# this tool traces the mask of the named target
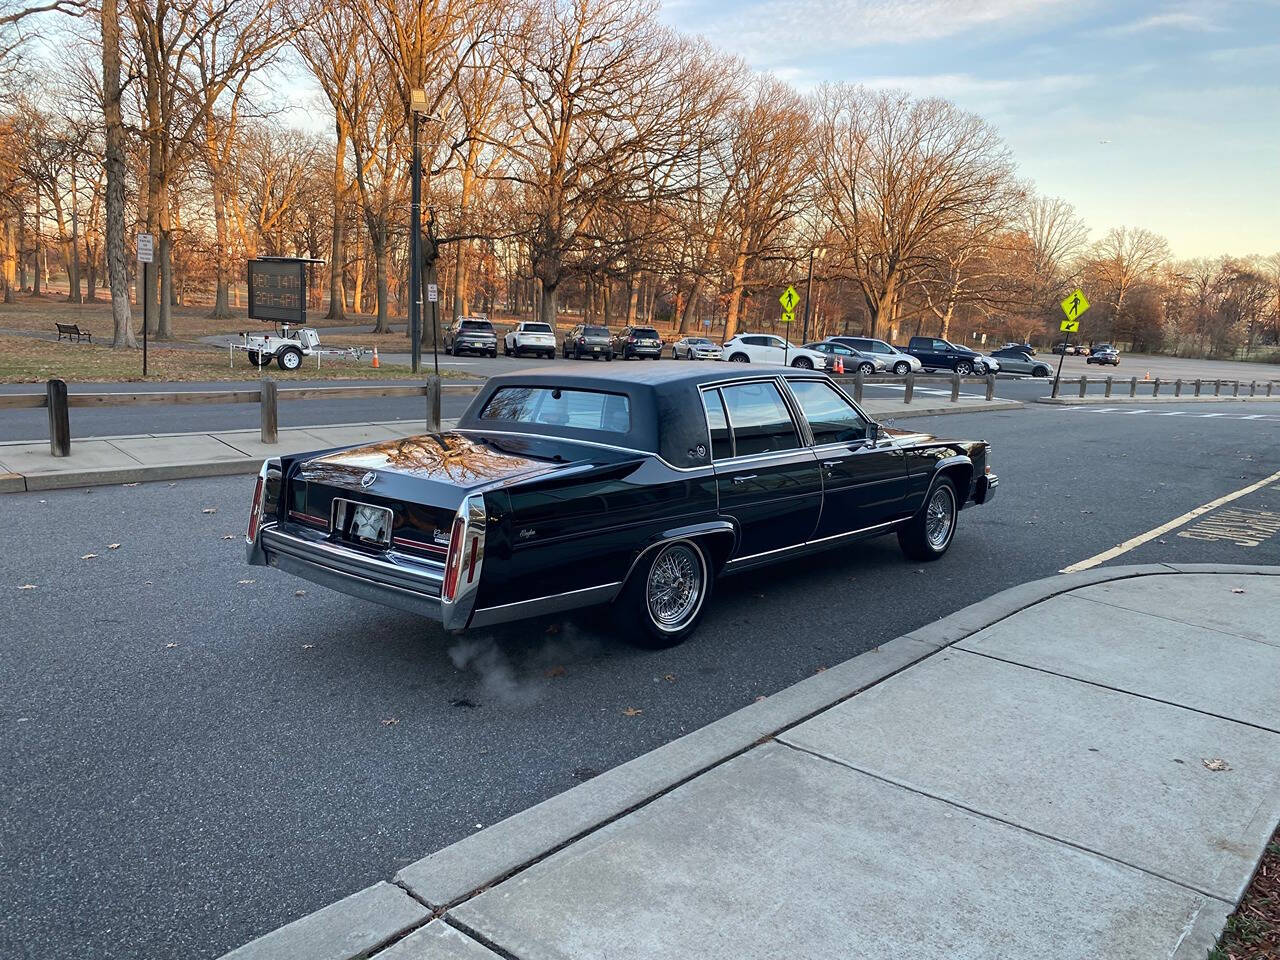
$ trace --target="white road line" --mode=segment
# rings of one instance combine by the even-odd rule
[[[1158,414],[1161,416],[1176,416],[1185,415],[1187,411],[1172,411],[1170,412],[1165,412]]]
[[[1197,415],[1201,418],[1216,418],[1226,416],[1221,413],[1207,413]]]
[[[1153,412],[1152,410],[1146,409],[1138,409],[1136,410],[1127,410],[1122,413],[1129,415],[1143,414]]]
[[[1194,509],[1162,525],[1087,559],[1063,568],[1059,573],[1074,573],[1092,568],[1124,554],[1221,506],[1242,497],[1263,487],[1280,480],[1280,471],[1265,478]]]

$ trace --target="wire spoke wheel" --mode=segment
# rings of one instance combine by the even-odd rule
[[[655,559],[650,569],[646,584],[645,596],[649,615],[658,628],[665,631],[679,630],[697,613],[704,591],[704,571],[701,559],[693,548],[683,542],[666,546]]]
[[[929,543],[934,549],[939,550],[946,546],[953,531],[955,519],[955,499],[951,487],[940,484],[931,497],[927,508],[925,526],[926,537]]]

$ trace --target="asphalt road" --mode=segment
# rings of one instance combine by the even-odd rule
[[[71,409],[72,438],[245,429],[257,428],[260,417],[255,404],[201,405],[131,406]],[[1066,382],[1084,375],[1101,379],[1108,375],[1126,382],[1115,387],[1118,395],[1127,393],[1129,376],[1193,379],[1238,378],[1246,380],[1280,376],[1280,371],[1269,365],[1170,358],[1124,357],[1120,368],[1087,366],[1084,357],[1066,357],[1061,375]],[[418,419],[424,417],[423,404],[417,398],[371,398],[281,402],[278,419],[281,427]],[[43,409],[6,410],[0,413],[0,441],[44,441],[48,435],[47,415]],[[496,374],[545,365],[548,361],[531,358],[442,357],[441,368],[482,378]],[[72,384],[71,392],[136,392],[148,390],[222,390],[254,388],[258,381],[251,379],[239,382],[124,384]],[[1000,375],[996,396],[1027,402],[1050,394],[1051,381]],[[921,400],[951,395],[948,383],[922,380],[914,388]],[[442,414],[447,418],[459,415],[471,397],[446,391],[442,399]],[[866,397],[901,396],[904,387],[891,384],[872,384],[867,387]],[[38,393],[39,384],[0,385],[0,393]],[[983,395],[983,385],[973,382],[962,387],[966,394]],[[554,363],[570,363],[580,369],[602,361],[565,361],[557,358]],[[305,381],[295,385],[334,386],[339,381]],[[1062,394],[1076,396],[1079,386],[1065,382]],[[1100,383],[1087,387],[1090,394],[1102,395],[1104,388]],[[1138,390],[1149,394],[1153,385],[1141,382]],[[369,385],[377,381],[353,381],[355,385]],[[1172,394],[1172,386],[1165,386],[1164,395]],[[1058,358],[1045,355],[1055,366]]]
[[[6,786],[0,837],[0,957],[202,958],[220,953],[392,873],[402,865],[811,674],[1011,585],[1048,575],[1280,470],[1280,422],[1202,417],[1203,405],[1174,416],[1084,412],[1039,406],[1017,411],[904,421],[908,427],[990,439],[1001,484],[994,503],[964,512],[951,553],[933,565],[907,563],[892,538],[722,581],[699,634],[677,650],[645,653],[620,644],[600,616],[526,622],[456,640],[427,622],[331,593],[270,569],[245,567],[241,536],[253,479],[224,478],[5,496],[6,548],[0,557],[0,686],[0,777]],[[1268,536],[1251,546],[1221,537],[1221,525],[1198,539],[1164,535],[1111,562],[1166,560],[1280,563],[1280,541]],[[1279,480],[1229,504],[1230,509],[1280,512]]]

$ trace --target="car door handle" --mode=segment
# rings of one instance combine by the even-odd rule
[[[756,479],[757,475],[753,474],[748,475],[736,475],[732,477],[734,484],[741,484]]]

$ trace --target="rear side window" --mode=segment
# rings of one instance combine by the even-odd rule
[[[792,449],[799,446],[799,438],[788,409],[776,385],[769,381],[736,384],[722,388],[722,392],[733,437],[735,455],[740,456]]]
[[[732,456],[732,442],[722,399],[718,390],[706,390],[702,395],[708,423],[712,448],[712,459],[717,460],[727,459]]]
[[[812,430],[815,445],[864,440],[867,435],[867,423],[850,403],[827,383],[816,381],[790,381],[790,386]]]
[[[538,387],[504,387],[497,390],[481,411],[479,419],[560,426],[578,429],[625,433],[630,431],[630,416],[629,399],[624,395],[595,391]]]

